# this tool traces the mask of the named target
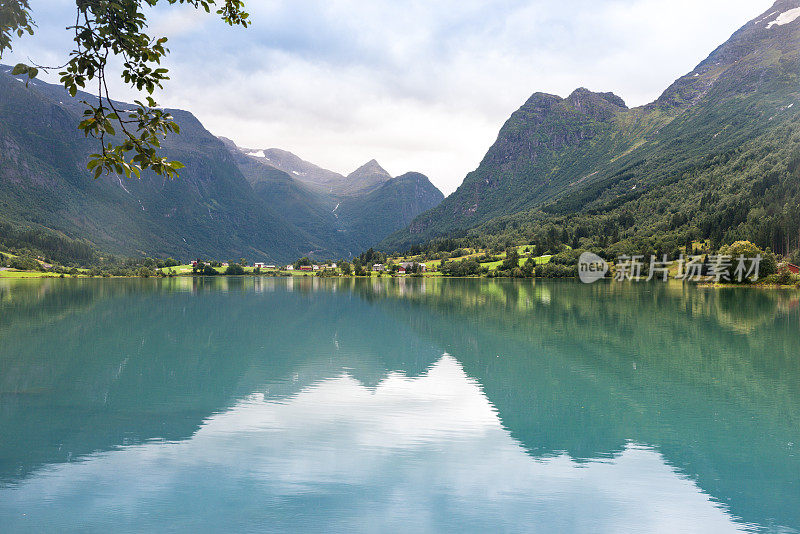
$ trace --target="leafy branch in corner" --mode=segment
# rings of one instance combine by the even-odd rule
[[[180,134],[180,129],[169,113],[159,108],[151,95],[169,79],[167,69],[160,66],[161,60],[170,50],[165,47],[166,37],[152,38],[145,33],[147,22],[143,7],[154,7],[159,3],[186,4],[210,13],[212,6],[226,24],[247,27],[250,23],[242,0],[224,0],[218,7],[215,0],[76,0],[77,11],[74,25],[68,27],[74,34],[75,49],[70,52],[68,61],[60,67],[47,67],[19,63],[12,70],[12,75],[27,75],[30,82],[40,71],[59,70],[60,81],[73,98],[89,85],[95,98],[80,100],[86,107],[78,127],[87,136],[99,140],[100,152],[91,155],[87,166],[97,179],[104,172],[140,177],[142,170],[148,169],[172,179],[184,165],[160,156],[161,141],[169,133]],[[0,60],[4,51],[12,51],[12,40],[25,34],[33,35],[35,27],[28,0],[0,0]],[[120,109],[120,104],[112,99],[106,82],[109,57],[120,57],[123,63],[121,78],[139,92],[147,91],[146,99],[135,101],[136,109]]]

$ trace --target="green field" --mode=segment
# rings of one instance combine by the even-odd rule
[[[48,278],[59,277],[59,274],[46,272],[34,271],[3,270],[0,273],[0,278],[20,279],[21,278]]]

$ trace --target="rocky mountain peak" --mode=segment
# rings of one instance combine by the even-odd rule
[[[391,178],[391,175],[384,169],[381,166],[374,158],[357,169],[346,177],[350,180],[359,180],[365,178],[370,178],[381,177],[387,180]]]
[[[628,109],[623,99],[611,92],[601,93],[593,92],[585,88],[578,88],[566,99],[576,110],[596,120],[604,120],[609,118],[616,112]]]

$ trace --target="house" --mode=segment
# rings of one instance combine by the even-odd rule
[[[312,266],[313,270],[316,271],[320,270],[320,265],[316,265],[316,264]]]
[[[293,271],[294,270],[294,266],[292,265],[287,265],[285,268],[285,270],[289,271]]]
[[[223,267],[228,267],[229,265],[229,263],[228,262],[224,262],[220,265]]]
[[[402,267],[401,267],[397,270],[397,274],[406,274],[406,269]]]
[[[276,269],[276,266],[274,265],[269,264],[264,267],[267,269]]]
[[[314,268],[310,265],[304,265],[299,267],[299,270],[304,271],[312,271],[313,269]]]
[[[254,263],[254,268],[257,268],[262,269],[266,267],[266,264],[262,262],[256,262],[258,263]]]
[[[385,270],[385,266],[382,264],[375,264],[372,266],[372,270],[375,271],[383,271]]]
[[[336,263],[332,263],[328,268],[333,269],[337,269],[337,265]]]
[[[408,270],[412,269],[416,262],[401,262],[400,264],[403,269]],[[417,264],[424,273],[427,269],[426,270],[426,265],[423,263],[417,263]]]
[[[790,263],[786,262],[788,263],[781,264],[784,266],[793,274],[800,274],[800,266]]]

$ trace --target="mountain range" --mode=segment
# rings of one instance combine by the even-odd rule
[[[647,247],[667,251],[695,239],[710,239],[713,244],[747,238],[786,254],[800,246],[800,120],[800,83],[800,0],[778,0],[769,10],[744,26],[696,67],[669,86],[658,99],[646,105],[630,109],[616,94],[579,88],[567,97],[535,92],[503,125],[497,138],[475,171],[468,174],[459,188],[440,205],[414,219],[409,226],[386,239],[380,246],[390,252],[439,238],[456,237],[475,242],[546,241],[548,236],[582,246]]]
[[[311,164],[288,152],[275,149],[257,152],[238,149],[231,141],[214,137],[189,111],[170,110],[182,131],[163,142],[165,155],[186,164],[179,178],[171,180],[145,172],[140,180],[128,180],[113,175],[94,180],[86,169],[89,154],[97,150],[96,140],[85,138],[77,128],[82,108],[80,101],[94,98],[86,93],[71,99],[62,87],[34,79],[27,85],[11,74],[9,66],[0,66],[0,233],[23,228],[88,243],[101,251],[125,255],[186,258],[249,258],[253,260],[284,262],[305,255],[321,258],[349,257],[380,241],[389,234],[407,225],[415,216],[439,203],[444,196],[422,174],[410,173],[394,179],[373,160],[346,178]]]
[[[240,148],[231,140],[214,137],[189,111],[171,110],[183,132],[165,141],[165,154],[186,164],[179,179],[167,180],[145,172],[141,180],[124,180],[114,176],[93,180],[85,168],[88,156],[97,146],[75,129],[82,105],[67,96],[63,88],[34,79],[28,88],[4,66],[0,71],[0,236],[10,226],[36,229],[87,242],[106,252],[134,255],[229,258],[242,256],[282,262],[305,255],[323,258],[349,257],[373,245],[389,253],[454,238],[464,245],[494,247],[527,241],[552,250],[562,244],[614,253],[673,252],[698,241],[715,246],[743,238],[786,255],[800,252],[800,0],[778,0],[769,10],[748,23],[649,104],[630,109],[618,95],[579,88],[566,97],[535,92],[504,124],[477,169],[446,200],[424,175],[410,172],[394,178],[373,159],[347,176],[322,168],[278,148]]]
[[[279,206],[286,219],[325,243],[333,243],[340,248],[334,256],[347,256],[365,250],[393,232],[408,225],[415,216],[436,206],[445,197],[423,174],[411,172],[394,178],[373,159],[346,176],[324,169],[306,161],[291,153],[278,149],[250,149],[237,147],[233,141],[222,138],[232,153],[238,166],[258,197],[272,206]]]

